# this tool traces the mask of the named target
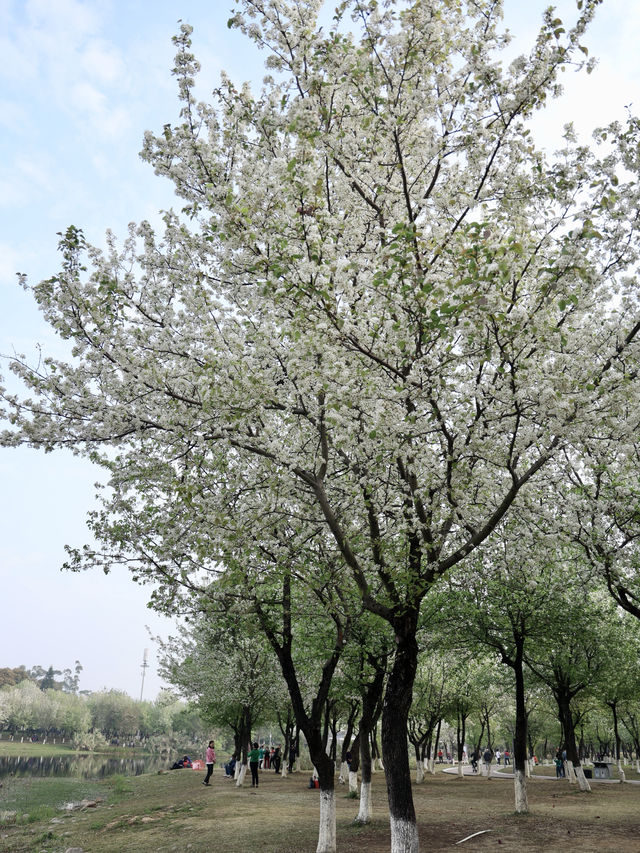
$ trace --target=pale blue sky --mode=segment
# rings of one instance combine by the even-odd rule
[[[128,222],[157,218],[157,211],[174,204],[170,185],[137,158],[144,131],[175,121],[178,109],[171,70],[174,50],[171,40],[181,18],[194,26],[194,51],[202,63],[201,97],[217,84],[222,67],[236,80],[261,79],[261,54],[239,34],[226,28],[232,0],[0,0],[0,355],[18,351],[35,358],[38,344],[49,354],[62,350],[16,282],[15,272],[27,273],[32,283],[53,274],[58,266],[56,233],[73,224],[82,228],[90,241],[101,245],[106,227],[123,236]],[[161,685],[155,671],[155,652],[144,625],[166,636],[172,625],[145,608],[146,593],[123,572],[105,577],[100,571],[78,575],[60,574],[65,543],[81,545],[85,540],[84,516],[92,503],[93,483],[101,473],[64,452],[51,454],[22,450],[0,450],[0,592],[4,606],[0,629],[0,666],[33,665],[71,667],[78,658],[84,666],[81,688],[118,687],[138,697],[143,650],[151,649],[144,698],[153,698]],[[572,119],[586,141],[589,128],[624,116],[624,106],[632,102],[640,112],[640,0],[604,0],[596,22],[584,41],[601,63],[592,76],[565,74],[566,97],[537,122],[539,137],[552,147],[557,143],[563,122]],[[507,0],[505,18],[523,50],[530,42],[545,5],[541,0]],[[572,0],[558,2],[558,16],[568,21],[575,15]]]

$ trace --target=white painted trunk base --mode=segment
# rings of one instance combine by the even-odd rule
[[[349,771],[349,776],[348,774],[349,782],[349,792],[357,794],[358,792],[358,776],[357,772],[353,771]]]
[[[371,783],[363,783],[361,785],[360,794],[359,811],[357,816],[355,822],[362,824],[370,823],[373,813],[371,791]]]
[[[574,768],[572,761],[568,760],[565,763],[565,773],[568,780],[570,784],[575,784],[577,780],[576,774]]]
[[[591,788],[588,781],[585,776],[584,772],[584,768],[581,766],[579,766],[574,769],[574,773],[577,779],[578,784],[580,791],[586,792],[590,792]]]
[[[236,787],[242,787],[246,774],[248,769],[247,764],[242,764],[240,768],[240,772],[237,776],[236,783]]]
[[[288,775],[288,768],[286,764],[283,764],[281,768],[281,772],[280,774],[282,779],[286,778]]]
[[[318,844],[316,853],[336,853],[336,813],[335,792],[320,790],[320,816]]]
[[[424,766],[421,762],[417,762],[416,767],[416,784],[421,784],[424,779]]]
[[[458,762],[457,767],[457,775],[459,779],[464,779],[464,771],[463,764],[462,762]]]
[[[428,761],[428,771],[431,775],[435,775],[435,758],[430,758]]]
[[[526,777],[524,772],[520,770],[514,770],[514,777],[515,809],[517,814],[528,813],[528,804],[526,782]]]
[[[419,853],[419,843],[417,825],[404,819],[397,819],[390,817],[391,837],[391,842],[390,853]]]
[[[347,779],[349,770],[348,765],[344,760],[340,766],[340,771],[338,780],[339,784],[345,785]]]

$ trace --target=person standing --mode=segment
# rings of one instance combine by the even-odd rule
[[[297,756],[295,741],[296,740],[292,740],[290,745],[289,754],[288,772],[290,775],[293,771],[294,764]]]
[[[207,773],[202,785],[209,786],[210,782],[209,781],[211,777],[216,760],[215,751],[215,744],[213,740],[211,740],[206,751],[206,759]]]
[[[276,774],[280,774],[281,757],[282,759],[281,752],[281,748],[279,744],[275,749],[272,763]]]
[[[251,750],[248,756],[252,779],[252,787],[258,787],[259,776],[258,772],[260,759],[260,751],[258,742],[254,742]]]

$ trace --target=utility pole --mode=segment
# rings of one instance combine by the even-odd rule
[[[144,649],[143,662],[141,666],[142,672],[142,679],[140,695],[140,702],[142,701],[144,684],[146,670],[148,667],[148,649]]]

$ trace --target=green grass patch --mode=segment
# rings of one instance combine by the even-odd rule
[[[115,796],[122,797],[131,794],[132,790],[130,783],[132,779],[121,774],[114,774],[107,779],[107,784]]]
[[[7,777],[3,782],[1,805],[2,811],[15,811],[21,814],[36,814],[37,809],[42,807],[53,809],[53,814],[59,814],[61,809],[65,804],[94,798],[98,796],[104,796],[104,787],[100,783],[75,778],[57,777]]]
[[[0,757],[7,757],[11,758],[24,757],[50,757],[64,755],[75,754],[75,750],[71,744],[54,743],[34,743],[27,741],[21,743],[18,741],[10,741],[2,740],[0,743]]]

